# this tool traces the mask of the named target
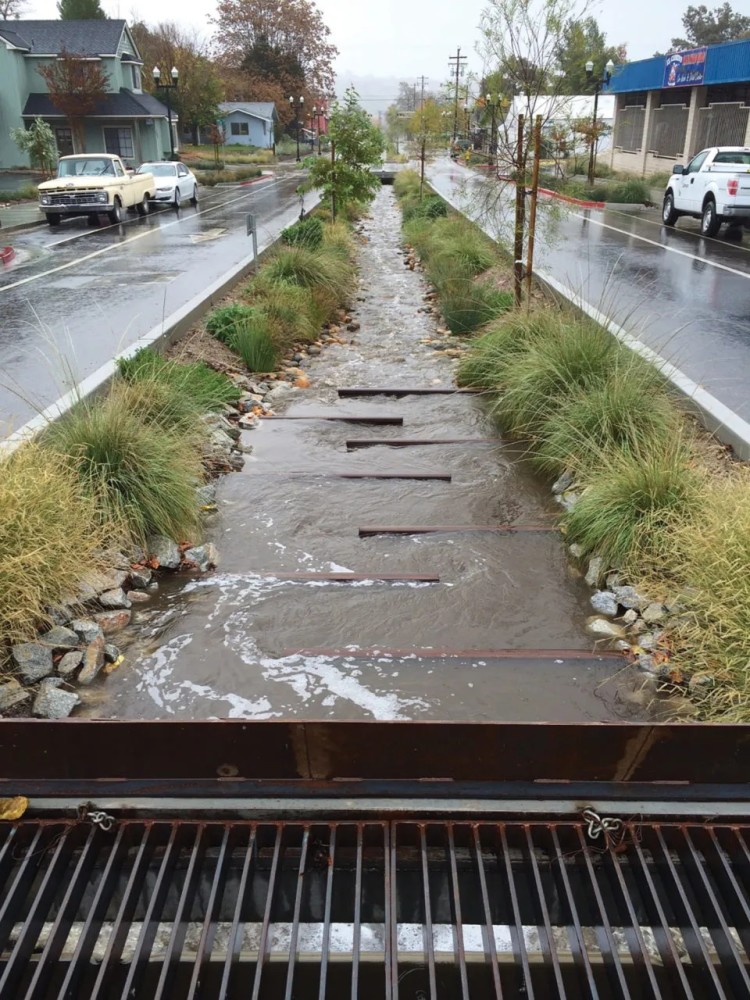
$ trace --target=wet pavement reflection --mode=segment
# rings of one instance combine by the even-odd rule
[[[267,420],[244,438],[254,449],[243,471],[221,479],[211,535],[221,552],[221,569],[204,577],[163,579],[158,596],[137,610],[123,665],[103,682],[85,691],[84,715],[125,718],[419,718],[497,720],[607,720],[621,713],[616,697],[618,662],[596,660],[495,658],[466,651],[534,648],[591,651],[584,629],[589,590],[570,573],[563,544],[556,532],[521,535],[460,533],[359,537],[358,528],[381,524],[487,525],[506,522],[551,525],[556,511],[548,491],[530,474],[519,452],[501,440],[402,448],[381,445],[347,452],[346,441],[355,438],[493,438],[496,433],[480,399],[466,394],[338,399],[336,387],[358,385],[451,386],[454,362],[419,340],[434,332],[434,319],[419,311],[426,288],[420,275],[405,269],[398,244],[399,216],[391,188],[383,188],[366,223],[361,250],[362,288],[354,311],[361,326],[347,346],[333,346],[307,364],[313,387],[294,391],[286,415],[307,416],[305,420]],[[366,581],[338,583],[273,576],[304,571],[438,575],[440,583]],[[335,479],[332,472],[450,473],[451,482]],[[403,416],[403,426],[362,426],[313,419],[317,415]],[[424,650],[464,651],[447,659]]]

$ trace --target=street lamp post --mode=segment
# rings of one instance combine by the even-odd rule
[[[316,140],[317,138],[317,147],[318,157],[321,153],[320,118],[319,117],[322,111],[323,110],[314,105],[313,110],[313,124]]]
[[[170,75],[172,80],[170,84],[161,83],[161,72],[158,66],[153,69],[152,74],[155,86],[157,88],[165,91],[166,101],[168,116],[168,123],[170,146],[170,160],[174,161],[176,159],[174,145],[174,139],[172,125],[172,120],[170,92],[178,87],[178,69],[173,65]]]
[[[609,59],[604,69],[604,76],[594,81],[594,102],[588,176],[588,185],[593,188],[595,177],[595,163],[597,140],[597,129],[598,99],[602,88],[608,84],[611,78],[614,67],[613,61]],[[594,65],[590,59],[585,65],[587,80],[592,81]]]
[[[300,130],[300,125],[299,116],[304,106],[304,97],[302,96],[295,99],[292,95],[289,99],[290,106],[295,114],[296,149],[296,162],[300,162],[299,134]]]
[[[464,114],[465,118],[465,130],[466,140],[469,141],[469,116],[470,112],[468,103],[465,103],[463,107]]]

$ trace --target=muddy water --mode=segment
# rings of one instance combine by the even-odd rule
[[[588,612],[588,589],[571,576],[561,541],[555,533],[531,535],[453,534],[358,537],[360,525],[550,523],[556,511],[547,490],[531,476],[517,452],[501,441],[398,448],[385,445],[347,452],[346,441],[355,438],[495,438],[480,401],[467,395],[338,400],[335,387],[348,385],[451,386],[455,363],[419,340],[434,332],[434,320],[420,311],[426,286],[419,275],[405,269],[398,245],[399,217],[391,189],[383,188],[375,203],[361,250],[361,288],[354,312],[362,327],[347,346],[333,346],[308,364],[313,387],[296,392],[285,415],[375,415],[403,417],[404,426],[375,427],[314,420],[270,420],[244,437],[254,448],[244,470],[221,480],[211,533],[222,555],[221,570],[199,579],[165,581],[151,605],[139,606],[124,665],[88,695],[85,715],[122,718],[205,717],[412,718],[491,720],[604,720],[617,716],[613,662],[487,658],[470,650],[592,648],[582,628]],[[341,571],[368,573],[438,574],[440,583],[388,582],[337,583],[273,578],[275,573]],[[325,476],[336,471],[450,473],[453,481],[345,480]],[[466,652],[456,657],[402,653],[425,648]]]

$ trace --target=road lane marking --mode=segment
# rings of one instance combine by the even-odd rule
[[[706,237],[701,235],[699,230],[671,228],[671,231],[674,235],[707,241],[712,244],[715,244],[723,248],[750,253],[750,247],[745,246],[740,242],[730,242],[725,239],[720,239],[716,237]],[[607,208],[604,211],[640,222],[663,228],[663,223],[656,220],[617,209]]]
[[[0,286],[0,292],[8,291],[44,277],[75,266],[136,241],[157,233],[203,214],[210,214],[228,205],[245,200],[255,195],[256,191],[248,191],[241,196],[200,211],[157,227],[148,229],[118,242],[99,249],[70,262],[27,277],[12,283]],[[270,193],[270,188],[281,181],[280,180],[264,187],[261,192],[262,196]]]

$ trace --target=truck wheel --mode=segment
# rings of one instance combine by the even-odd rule
[[[662,220],[665,226],[672,227],[679,217],[679,213],[674,209],[674,199],[672,191],[667,191],[664,198],[662,210]]]
[[[50,226],[54,226],[59,225],[61,220],[61,216],[59,213],[45,212],[46,220]]]
[[[144,216],[150,213],[150,202],[148,194],[144,194],[142,202],[138,204],[137,211],[140,216]]]
[[[115,197],[113,204],[112,210],[108,211],[107,215],[110,223],[114,225],[119,224],[122,220],[122,210],[119,198]]]
[[[193,205],[198,205],[198,188],[196,183],[194,187],[192,196],[190,200]]]
[[[717,234],[721,225],[721,220],[716,211],[716,206],[713,198],[708,198],[704,204],[700,227],[701,235],[708,237],[712,237]]]

